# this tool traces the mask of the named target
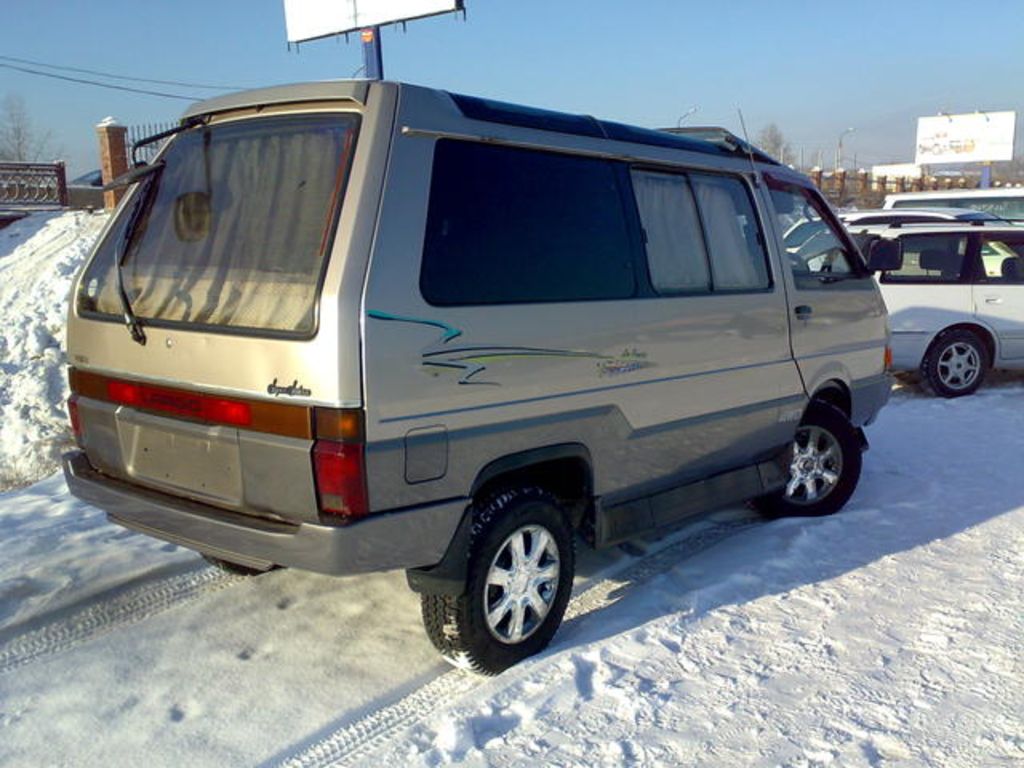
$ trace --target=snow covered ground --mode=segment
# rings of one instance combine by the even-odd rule
[[[548,651],[492,680],[473,677],[440,663],[419,625],[418,602],[398,573],[340,579],[282,569],[249,579],[222,575],[192,553],[112,526],[98,511],[70,498],[59,475],[0,496],[0,766],[278,766],[378,765],[613,766],[1024,766],[1024,484],[1019,466],[1024,428],[1024,383],[1007,376],[973,397],[948,402],[901,391],[868,431],[872,445],[859,489],[845,510],[833,518],[762,522],[746,508],[723,510],[664,537],[581,557],[580,575],[565,623]],[[0,387],[5,463],[11,423],[25,453],[31,452],[33,431],[62,420],[63,379],[55,379],[62,310],[59,299],[82,246],[47,249],[52,283],[39,281],[0,248],[0,308],[5,382]],[[72,220],[61,217],[30,222],[21,242],[43,242]],[[74,224],[94,238],[96,221],[85,217]],[[28,474],[46,465],[37,457]]]
[[[651,554],[590,556],[569,619],[547,653],[489,681],[448,669],[437,660],[419,625],[417,603],[399,573],[336,579],[281,569],[250,580],[221,576],[192,554],[111,526],[95,510],[69,499],[59,477],[0,498],[0,765],[413,765],[996,766],[1024,765],[1024,489],[1019,468],[1024,418],[1024,386],[1010,382],[956,402],[898,395],[873,428],[861,486],[846,510],[831,519],[758,522],[745,510],[728,510],[692,524],[660,543],[641,543]]]
[[[34,213],[0,230],[0,405],[0,491],[46,477],[56,469],[61,448],[71,441],[64,404],[67,394],[63,349],[68,291],[72,279],[108,218],[105,214],[77,211]]]

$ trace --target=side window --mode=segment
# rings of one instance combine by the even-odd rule
[[[968,239],[966,235],[948,234],[922,234],[905,236],[901,240],[903,256],[903,264],[900,270],[883,273],[881,280],[885,283],[960,283],[965,267]]]
[[[717,291],[743,291],[768,289],[770,285],[764,242],[749,194],[743,182],[736,178],[697,174],[692,174],[691,179],[704,228],[710,259],[713,288]]]
[[[768,184],[788,260],[793,274],[799,283],[802,277],[818,277],[859,275],[855,265],[859,257],[848,249],[824,203],[811,191],[797,185],[779,181],[768,177]]]
[[[706,292],[710,290],[710,278],[707,255],[694,197],[686,176],[633,170],[632,182],[642,226],[644,230],[650,278],[656,292],[663,295],[685,293]]]
[[[985,276],[987,282],[1011,284],[1024,284],[1024,236],[987,234],[982,236],[981,245],[981,258]]]
[[[632,243],[613,162],[455,140],[440,140],[436,144],[420,279],[421,292],[427,301],[436,305],[458,305],[572,301],[629,298],[636,293]]]

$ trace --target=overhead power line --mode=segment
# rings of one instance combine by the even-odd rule
[[[106,83],[41,71],[6,63],[0,62],[0,67],[40,76],[115,90],[124,91],[160,97],[189,101],[200,101],[203,97],[173,94]]]
[[[242,86],[202,84],[176,81],[153,79],[122,75],[89,69],[59,65],[7,56],[0,55],[0,60],[25,65],[41,67],[48,69],[94,75],[106,78],[131,82],[137,82],[212,90],[242,90]]]

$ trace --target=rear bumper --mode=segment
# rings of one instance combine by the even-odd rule
[[[433,566],[442,560],[469,501],[461,499],[389,513],[376,514],[344,527],[301,523],[292,524],[242,515],[144,488],[108,477],[94,470],[81,450],[63,455],[64,472],[69,489],[77,497],[105,511],[112,522],[209,555],[259,569],[279,565],[336,575]]]

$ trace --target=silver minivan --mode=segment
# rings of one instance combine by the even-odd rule
[[[889,397],[887,312],[868,269],[894,269],[893,252],[880,242],[865,263],[810,181],[723,131],[683,136],[390,82],[346,81],[268,88],[218,98],[192,106],[154,163],[130,171],[131,188],[73,288],[68,331],[72,422],[80,449],[64,457],[70,489],[124,526],[197,550],[222,567],[258,571],[285,565],[338,575],[402,568],[419,594],[427,635],[449,661],[493,674],[546,646],[560,623],[572,586],[575,540],[604,547],[726,504],[755,500],[768,514],[827,514],[846,503],[860,475],[863,432]]]

